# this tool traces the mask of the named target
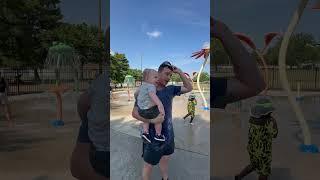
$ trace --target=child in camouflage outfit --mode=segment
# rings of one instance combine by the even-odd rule
[[[250,157],[250,163],[239,175],[235,176],[235,180],[240,180],[247,175],[253,171],[256,171],[259,175],[259,180],[267,180],[271,173],[272,151],[272,140],[277,137],[278,131],[276,120],[270,115],[274,110],[274,109],[270,100],[266,98],[261,98],[256,101],[256,103],[251,109],[250,113],[251,113],[249,122],[248,143],[247,149]]]
[[[188,103],[187,107],[188,113],[189,114],[185,115],[183,119],[185,119],[189,116],[191,115],[191,119],[189,123],[192,124],[193,124],[192,122],[195,116],[195,106],[197,105],[197,101],[195,97],[195,95],[191,94],[188,99]]]

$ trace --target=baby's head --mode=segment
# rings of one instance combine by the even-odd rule
[[[152,69],[145,69],[143,72],[143,81],[156,85],[156,84],[158,80],[158,72],[156,70]]]

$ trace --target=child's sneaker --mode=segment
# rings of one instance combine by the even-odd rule
[[[144,141],[144,142],[149,143],[151,143],[150,136],[148,133],[143,133],[141,136]]]
[[[162,135],[155,135],[154,139],[158,141],[164,142],[165,140],[165,139],[164,135],[160,134]]]

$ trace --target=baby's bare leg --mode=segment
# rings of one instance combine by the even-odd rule
[[[149,123],[145,123],[144,121],[143,126],[143,132],[148,134],[149,132]]]
[[[156,133],[157,135],[161,135],[162,128],[162,124],[161,123],[157,123],[156,125],[155,123],[155,127]]]

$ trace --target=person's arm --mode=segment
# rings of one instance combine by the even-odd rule
[[[162,103],[158,97],[155,92],[150,92],[148,93],[154,103],[158,106],[160,113],[162,113],[164,116],[164,108]]]
[[[71,175],[79,180],[109,180],[109,178],[106,178],[96,173],[94,169],[92,168],[89,157],[89,154],[91,146],[90,143],[83,143],[77,142],[73,151],[70,164]]]
[[[134,94],[134,98],[137,99],[139,91],[139,89],[137,89]]]
[[[181,88],[181,94],[187,93],[193,90],[192,81],[190,81],[186,75],[185,76],[184,72],[180,71],[182,70],[176,67],[175,66],[173,72],[177,73],[177,75],[178,73],[181,79],[182,79],[183,85]]]
[[[234,68],[235,78],[227,81],[226,97],[225,99],[226,103],[230,103],[234,102],[254,96],[258,94],[264,90],[266,86],[262,75],[258,68],[255,58],[252,56],[250,54],[242,44],[241,42],[225,24],[212,18],[210,19],[211,25],[211,35],[215,38],[219,39],[222,43],[230,58]]]
[[[83,120],[79,129],[78,139],[73,151],[70,162],[70,168],[72,176],[80,180],[89,180],[93,179],[98,180],[108,180],[108,178],[106,178],[98,174],[93,168],[91,164],[89,155],[90,153],[91,146],[91,142],[88,135],[88,122],[87,120]]]
[[[80,96],[77,106],[78,113],[81,119],[81,125],[79,129],[78,139],[73,151],[70,162],[70,168],[72,176],[80,180],[89,180],[93,179],[98,180],[108,180],[108,178],[106,178],[96,173],[92,166],[91,165],[89,156],[91,147],[91,142],[88,135],[88,125],[87,112],[89,111],[90,107],[90,99],[89,94],[86,92]]]
[[[90,100],[89,93],[87,92],[83,92],[85,93],[81,94],[77,104],[77,111],[79,116],[82,121],[87,120],[87,112],[89,111],[90,107]]]
[[[142,117],[141,117],[138,111],[138,107],[135,105],[133,108],[132,114],[133,118],[134,118],[140,121],[147,123],[154,123],[152,124],[162,123],[164,119],[162,118],[157,118],[149,120],[150,119],[146,119]],[[163,118],[163,115],[162,116]]]

